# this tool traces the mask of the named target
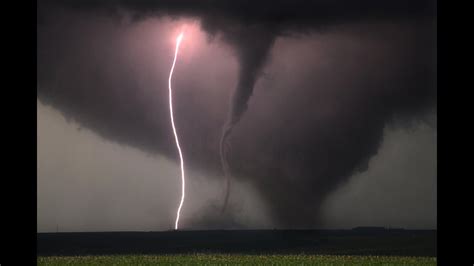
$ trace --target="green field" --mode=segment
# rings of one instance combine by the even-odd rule
[[[325,255],[248,255],[226,254],[190,254],[188,255],[134,255],[94,256],[74,256],[70,257],[66,256],[54,257],[38,257],[37,261],[39,265],[174,265],[178,264],[183,265],[284,265],[436,265],[436,257],[406,257],[384,256],[347,256]]]

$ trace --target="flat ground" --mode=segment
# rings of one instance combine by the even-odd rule
[[[326,255],[252,255],[230,254],[177,254],[175,255],[121,255],[99,256],[62,256],[40,257],[37,258],[38,265],[172,265],[179,264],[194,265],[198,264],[213,265],[250,265],[332,265],[436,265],[436,257],[410,257],[388,256],[348,256]]]
[[[158,232],[117,232],[73,233],[38,233],[37,238],[37,255],[46,257],[63,256],[69,257],[76,256],[148,255],[153,256],[166,256],[157,258],[172,258],[164,255],[184,256],[184,254],[234,254],[243,259],[242,254],[255,255],[249,258],[258,258],[258,255],[276,255],[286,259],[286,255],[324,255],[339,256],[343,255],[362,256],[426,257],[436,257],[436,230],[379,230],[371,231],[343,230],[236,230],[234,231],[180,231]],[[291,256],[287,258],[300,258]],[[232,257],[225,256],[221,259]]]

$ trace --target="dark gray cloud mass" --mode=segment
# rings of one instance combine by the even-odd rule
[[[136,54],[123,55],[123,40],[131,37],[123,33],[128,24],[125,17],[138,22],[154,17],[196,18],[210,38],[216,37],[233,50],[238,63],[238,76],[230,105],[219,114],[204,102],[198,103],[176,91],[176,115],[181,123],[182,141],[189,166],[210,173],[220,173],[219,142],[223,124],[234,125],[228,159],[233,176],[250,181],[259,191],[269,206],[275,221],[284,228],[318,227],[318,213],[321,203],[329,193],[355,173],[366,170],[370,157],[376,154],[383,138],[384,127],[394,119],[411,120],[423,117],[426,111],[436,109],[436,1],[261,1],[256,4],[251,1],[210,1],[41,1],[38,5],[38,98],[107,139],[138,147],[147,152],[159,153],[176,160],[176,153],[172,136],[169,131],[166,90],[150,91],[151,84],[140,84],[141,76],[154,76],[153,59],[145,55],[159,52],[143,50]],[[282,62],[286,57],[284,44],[278,43],[278,39],[284,37],[304,40],[317,36],[326,41],[310,49],[321,54],[322,62],[312,62],[309,50],[307,57],[287,58],[290,63],[300,62],[306,65],[298,80],[292,80],[280,70],[294,65],[286,65],[276,70],[271,79],[263,81],[270,91],[257,91],[258,83],[268,61]],[[166,84],[166,76],[156,76],[153,84]],[[227,101],[225,92],[207,101]]]

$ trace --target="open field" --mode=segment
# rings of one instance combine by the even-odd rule
[[[301,254],[316,255],[343,255],[376,256],[425,257],[436,257],[436,230],[390,230],[368,231],[345,230],[217,230],[215,231],[178,231],[156,232],[117,232],[73,233],[37,233],[37,256],[84,256],[115,255],[167,255],[198,254],[235,254],[258,255],[297,255]]]
[[[224,265],[269,265],[350,265],[436,265],[436,258],[432,257],[408,257],[386,256],[348,256],[326,255],[252,255],[230,254],[190,254],[182,255],[131,255],[91,256],[53,257],[38,257],[38,265],[173,265],[177,264],[194,265]]]

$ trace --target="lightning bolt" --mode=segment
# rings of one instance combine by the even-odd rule
[[[184,163],[182,153],[176,129],[174,122],[172,99],[172,88],[171,83],[172,77],[176,62],[177,56],[178,56],[179,46],[183,37],[183,32],[182,31],[176,40],[176,45],[173,63],[170,71],[168,83],[169,91],[169,101],[170,115],[171,123],[175,139],[176,144],[179,154],[180,159],[181,179],[182,188],[181,191],[181,198],[179,206],[177,211],[175,225],[175,229],[177,231],[180,217],[180,213],[184,202],[185,196],[185,184]]]

